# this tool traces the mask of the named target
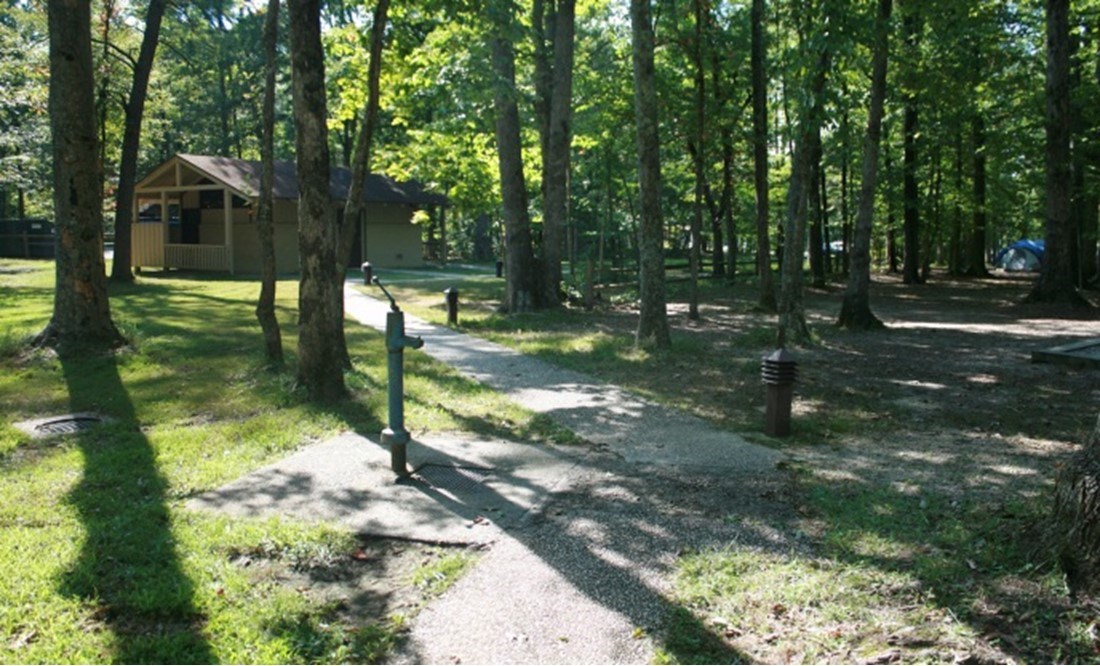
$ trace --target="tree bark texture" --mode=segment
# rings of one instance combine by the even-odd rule
[[[151,0],[147,10],[145,28],[138,58],[135,64],[131,89],[125,108],[124,132],[119,167],[119,180],[116,197],[114,256],[111,277],[115,281],[130,282],[134,279],[131,268],[132,249],[131,226],[134,215],[133,203],[141,131],[149,81],[158,44],[160,28],[167,0]]]
[[[491,37],[492,60],[497,82],[494,102],[496,135],[505,231],[505,264],[506,290],[503,309],[513,313],[530,311],[540,306],[536,280],[537,271],[534,260],[525,179],[523,169],[520,129],[515,87],[515,54],[509,34],[511,28],[509,23],[496,26],[497,33]]]
[[[734,179],[733,175],[734,159],[734,152],[732,132],[729,128],[724,128],[722,133],[723,159],[722,173],[723,187],[719,209],[721,215],[716,217],[715,231],[714,274],[716,278],[728,274],[728,280],[731,284],[735,281],[737,273],[738,249],[738,238],[733,211],[733,199]],[[724,256],[721,231],[724,227],[726,231],[725,237],[729,247],[728,270],[724,267],[722,260]]]
[[[542,241],[542,262],[544,274],[542,280],[542,304],[551,308],[561,303],[562,263],[562,251],[568,220],[570,155],[572,136],[572,91],[574,58],[575,0],[557,0],[550,26],[552,30],[550,77],[546,138],[544,145],[543,170],[544,213]]]
[[[966,274],[973,277],[985,277],[989,275],[986,265],[986,233],[987,221],[986,198],[986,162],[985,121],[980,109],[975,111],[972,121],[973,161],[973,220],[968,251],[968,264]]]
[[[261,160],[262,166],[260,194],[256,218],[261,257],[261,288],[255,312],[262,330],[266,360],[271,364],[281,366],[284,360],[280,329],[275,313],[276,279],[277,272],[274,239],[273,206],[274,159],[274,131],[278,33],[280,0],[269,0],[263,31],[263,43],[265,62],[262,113]]]
[[[351,164],[352,174],[340,232],[339,257],[342,261],[336,268],[338,279],[343,280],[352,251],[363,209],[362,198],[367,178],[370,173],[371,149],[379,111],[380,81],[385,30],[387,25],[390,0],[377,0],[373,15],[370,42],[370,56],[367,82],[368,96],[362,115]]]
[[[352,175],[343,213],[337,228],[337,261],[333,268],[335,272],[333,280],[340,285],[344,281],[363,211],[362,196],[370,170],[371,150],[380,102],[380,80],[385,31],[390,0],[378,0],[373,13],[367,83],[368,91],[367,101],[363,110],[351,165]],[[351,368],[351,361],[342,325],[337,339],[333,342],[345,368]],[[339,301],[340,320],[343,321],[343,298]]]
[[[697,149],[692,151],[694,179],[694,194],[690,233],[689,273],[690,277],[689,300],[689,319],[699,320],[699,281],[701,257],[703,210],[704,203],[703,196],[706,179],[705,172],[706,134],[705,130],[706,116],[706,94],[704,60],[704,0],[694,0],[693,4],[695,28],[693,87],[694,87],[694,112],[695,116],[694,139]]]
[[[963,275],[963,214],[960,194],[963,189],[963,147],[962,132],[958,131],[955,137],[954,186],[955,193],[952,211],[952,219],[951,234],[949,244],[949,274],[953,276]]]
[[[1062,469],[1057,478],[1051,535],[1058,546],[1059,563],[1066,577],[1067,586],[1073,596],[1086,595],[1095,597],[1100,591],[1100,418],[1081,448]]]
[[[823,188],[822,184],[823,170],[822,165],[823,151],[820,127],[811,136],[808,194],[808,213],[810,220],[809,237],[810,235],[809,249],[810,269],[812,284],[815,288],[824,288],[826,284],[826,271],[824,251],[824,217],[822,205]]]
[[[813,144],[822,122],[822,102],[830,61],[828,47],[823,44],[806,86],[812,101],[802,112],[792,162],[792,170],[787,199],[787,213],[785,221],[783,262],[781,268],[781,281],[777,346],[783,347],[789,344],[801,345],[810,342],[811,334],[806,320],[803,299],[803,258],[809,195],[809,190],[813,185],[811,181]]]
[[[882,327],[882,323],[873,313],[870,307],[870,244],[874,215],[874,208],[878,177],[878,161],[887,84],[890,24],[892,0],[879,0],[874,39],[871,94],[867,128],[863,144],[863,160],[860,196],[855,227],[853,233],[848,283],[843,299],[838,325],[850,329],[864,330]]]
[[[753,0],[751,11],[751,65],[753,116],[754,180],[756,199],[757,269],[760,282],[760,307],[771,312],[777,311],[776,297],[771,264],[771,252],[769,232],[769,222],[767,96],[765,25],[765,0]]]
[[[81,0],[49,0],[48,7],[50,79],[49,84],[49,113],[53,152],[55,222],[57,233],[56,278],[53,314],[45,329],[37,336],[36,343],[64,350],[79,348],[112,349],[125,342],[111,320],[103,253],[102,174],[99,159],[95,108],[89,2]]]
[[[315,401],[330,401],[345,397],[346,391],[343,377],[344,363],[338,349],[332,343],[340,337],[342,328],[342,280],[335,281],[333,267],[337,261],[338,237],[329,190],[330,176],[323,52],[320,25],[320,0],[289,0],[289,8],[293,101],[296,135],[297,167],[300,195],[298,212],[300,265],[301,269],[299,303],[298,381]]]
[[[903,229],[905,244],[903,268],[903,283],[908,284],[921,284],[920,240],[921,232],[919,189],[917,171],[919,167],[917,142],[919,113],[916,92],[919,43],[920,20],[914,0],[906,0],[903,24],[906,50],[910,61],[905,69],[907,82],[903,95]]]
[[[1069,76],[1070,72],[1069,0],[1046,0],[1047,56],[1046,99],[1046,185],[1047,191],[1045,237],[1045,249],[1039,277],[1027,298],[1029,302],[1065,303],[1084,306],[1088,304],[1076,289],[1073,267],[1073,234],[1071,210],[1072,183],[1071,178],[1070,125],[1071,118]]]
[[[651,15],[650,0],[631,0],[630,9],[632,32],[634,95],[639,173],[639,192],[641,219],[639,239],[640,272],[639,276],[640,312],[635,344],[642,347],[671,348],[671,337],[667,319],[667,311],[663,240],[664,227],[660,201],[661,182],[654,54],[654,35]]]

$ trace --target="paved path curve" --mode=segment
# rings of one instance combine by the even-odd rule
[[[751,547],[785,553],[798,546],[786,537],[787,506],[780,501],[785,480],[775,469],[781,455],[677,410],[668,408],[583,374],[561,369],[507,348],[408,316],[406,332],[426,340],[422,351],[505,394],[527,408],[547,415],[596,446],[539,446],[446,433],[420,436],[409,444],[409,460],[415,475],[396,482],[376,433],[349,433],[308,447],[228,485],[188,501],[190,507],[250,516],[278,515],[337,522],[359,533],[417,540],[485,545],[488,551],[471,572],[414,618],[408,639],[392,659],[404,663],[651,663],[659,647],[662,630],[679,607],[670,589],[678,556],[689,549]],[[350,281],[345,288],[346,313],[363,324],[383,331],[388,305],[368,296]]]
[[[668,408],[583,374],[556,367],[502,346],[406,316],[406,333],[424,338],[423,352],[458,369],[464,375],[497,389],[528,409],[547,415],[600,448],[593,452],[568,454],[584,462],[561,470],[565,476],[522,523],[504,531],[478,567],[414,620],[409,641],[398,660],[411,663],[650,663],[657,648],[654,638],[675,606],[668,589],[677,556],[688,548],[723,547],[733,543],[762,548],[790,549],[784,537],[766,524],[784,509],[771,499],[781,482],[774,468],[781,455],[675,409]],[[362,324],[384,331],[388,304],[371,297],[349,281],[344,288],[346,313]]]
[[[655,403],[622,389],[577,372],[560,368],[495,343],[427,323],[406,313],[406,333],[425,339],[422,351],[477,381],[492,387],[526,408],[546,415],[584,439],[609,448],[628,462],[726,469],[763,470],[772,468],[781,456],[774,450],[750,443],[734,433],[716,429],[697,417]],[[350,281],[345,284],[345,307],[347,315],[367,326],[384,331],[388,303],[368,296]]]

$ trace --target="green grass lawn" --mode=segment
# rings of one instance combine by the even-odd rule
[[[261,335],[253,313],[258,284],[247,280],[165,273],[143,276],[132,286],[111,289],[113,318],[133,344],[114,354],[61,359],[49,351],[27,349],[26,339],[44,326],[52,309],[53,263],[4,260],[0,266],[0,560],[0,659],[5,663],[121,662],[126,663],[310,663],[373,662],[382,660],[403,626],[401,617],[368,624],[347,620],[333,602],[255,574],[238,563],[242,553],[260,553],[294,571],[353,555],[357,538],[339,529],[280,520],[246,520],[190,511],[182,507],[186,498],[226,483],[299,447],[349,429],[372,435],[382,430],[384,415],[385,351],[381,335],[350,324],[347,337],[355,368],[345,376],[354,397],[334,407],[312,407],[294,387],[292,371],[271,371],[263,362]],[[421,354],[408,354],[407,422],[412,430],[469,430],[506,421],[515,426],[512,436],[533,441],[561,436],[561,432]],[[34,441],[10,425],[16,421],[75,411],[92,411],[110,418],[111,423],[72,435]],[[297,283],[285,280],[278,285],[278,312],[291,369],[294,361]]]

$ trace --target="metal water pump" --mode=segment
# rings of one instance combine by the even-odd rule
[[[410,436],[404,425],[404,401],[403,354],[405,348],[420,349],[424,343],[421,337],[410,337],[405,334],[404,314],[399,308],[391,294],[387,291],[378,278],[374,277],[373,281],[383,292],[390,301],[390,310],[387,314],[385,339],[388,355],[388,425],[381,433],[382,445],[390,447],[391,457],[391,469],[400,476],[408,476],[410,473],[407,467],[407,446]]]

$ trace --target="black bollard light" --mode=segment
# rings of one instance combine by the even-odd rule
[[[504,265],[503,261],[498,260],[496,263],[496,277],[499,278],[503,277]]]
[[[449,326],[458,327],[459,291],[453,287],[448,287],[444,292],[447,311],[447,322]]]
[[[365,286],[366,285],[370,285],[372,282],[373,274],[373,270],[372,266],[370,262],[364,262],[361,266],[362,273]]]
[[[762,360],[762,378],[766,386],[765,434],[774,437],[789,437],[791,426],[791,414],[793,387],[797,373],[797,364],[790,353],[781,348]]]

